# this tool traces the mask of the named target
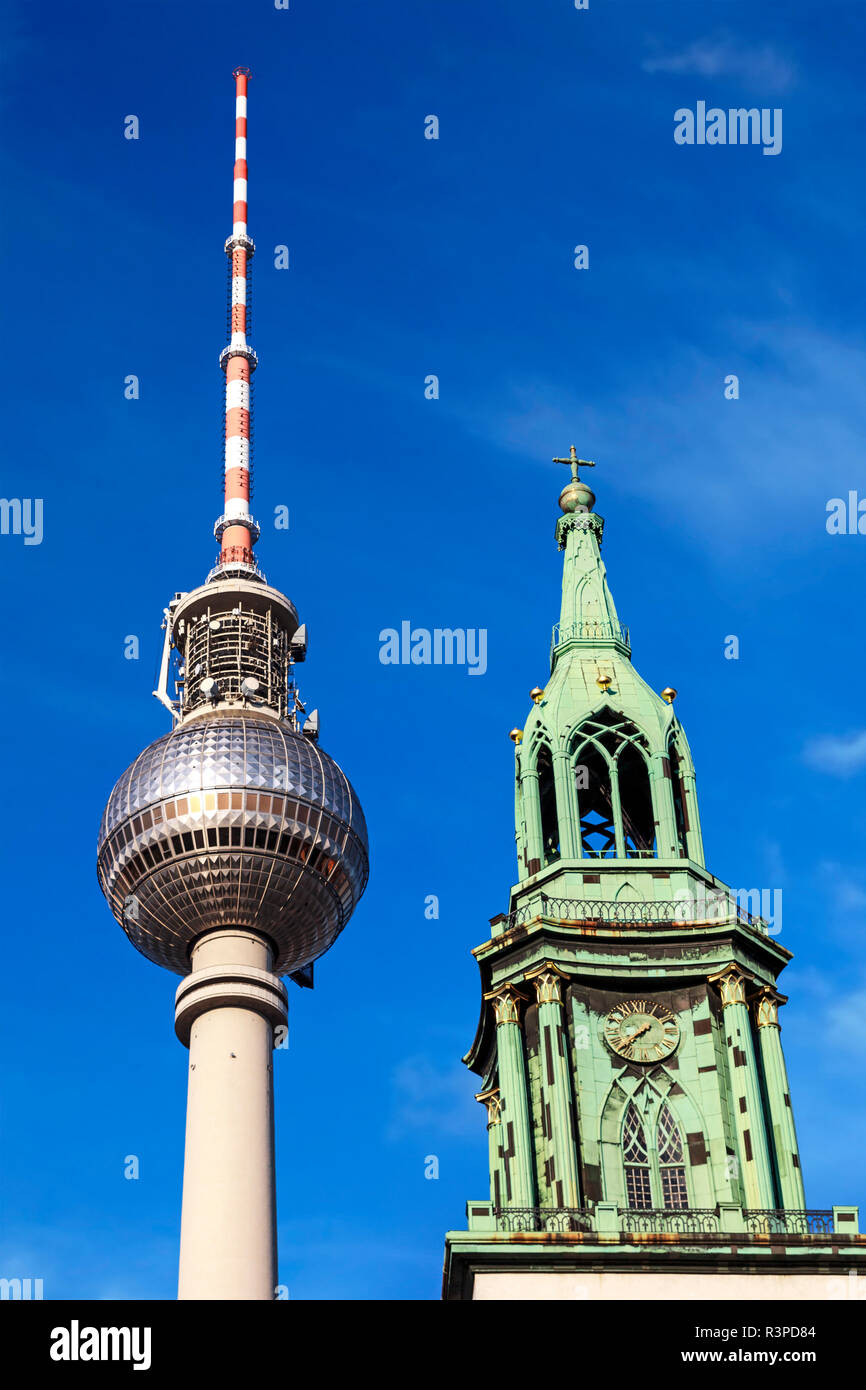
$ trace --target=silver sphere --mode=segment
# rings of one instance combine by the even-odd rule
[[[280,720],[261,715],[220,711],[188,720],[149,746],[123,774],[110,795],[100,826],[97,871],[102,892],[133,944],[152,961],[184,976],[190,969],[189,953],[194,941],[206,931],[232,926],[252,927],[273,941],[276,973],[287,974],[307,966],[330,948],[363,894],[369,870],[366,822],[356,794],[340,767],[312,741]]]

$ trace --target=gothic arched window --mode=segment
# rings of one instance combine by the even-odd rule
[[[617,767],[625,853],[628,858],[654,857],[655,853],[656,839],[652,797],[646,760],[632,741],[622,747],[617,760]]]
[[[559,857],[560,851],[558,821],[553,764],[550,749],[546,744],[542,744],[538,752],[537,763],[543,853],[544,863],[548,864]]]
[[[615,857],[617,853],[616,832],[612,801],[610,765],[599,747],[593,742],[586,742],[577,756],[576,777],[577,800],[579,809],[582,855],[595,858]]]
[[[648,747],[646,738],[635,725],[612,710],[603,710],[582,725],[574,739],[576,790],[579,810],[582,854],[587,857],[614,857],[637,858],[654,857],[657,853],[654,805],[647,761]]]
[[[627,1204],[632,1209],[648,1209],[658,1206],[667,1209],[683,1209],[689,1207],[682,1137],[674,1116],[666,1103],[662,1104],[657,1121],[654,1148],[648,1147],[645,1126],[633,1101],[628,1103],[623,1121],[622,1142]]]
[[[629,1103],[624,1118],[622,1142],[625,1170],[627,1203],[630,1208],[641,1209],[653,1208],[649,1153],[646,1141],[644,1128],[633,1103]]]
[[[657,1146],[661,1184],[662,1205],[666,1208],[687,1208],[688,1198],[685,1173],[683,1146],[680,1131],[668,1106],[664,1104],[661,1109],[657,1129]]]

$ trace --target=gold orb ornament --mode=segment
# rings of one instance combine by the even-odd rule
[[[510,731],[509,736],[516,746],[521,743],[523,736],[523,730],[515,728]]]
[[[673,687],[666,687],[661,693],[662,698],[669,704],[672,704],[678,693]]]
[[[608,675],[599,675],[596,680],[596,683],[599,689],[604,693],[606,692],[612,683],[612,678]]]
[[[530,692],[530,698],[536,705],[540,704],[543,698],[544,692],[542,688],[535,686]]]

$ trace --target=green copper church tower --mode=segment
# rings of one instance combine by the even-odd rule
[[[473,951],[481,970],[482,1004],[477,1036],[464,1061],[479,1078],[489,1143],[490,1197],[467,1203],[468,1229],[446,1237],[445,1298],[682,1298],[689,1278],[689,1298],[844,1298],[866,1296],[866,1246],[855,1206],[808,1211],[780,1029],[778,977],[791,957],[767,923],[706,866],[693,761],[671,688],[655,693],[632,666],[629,632],[619,618],[600,553],[604,523],[572,446],[571,480],[561,492],[555,540],[563,554],[562,604],[551,642],[549,680],[531,691],[532,706],[522,729],[514,729],[517,877],[507,912],[491,919],[489,938]]]

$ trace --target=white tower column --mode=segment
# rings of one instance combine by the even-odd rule
[[[178,1037],[190,1050],[178,1296],[182,1300],[274,1300],[277,1275],[272,1053],[275,1027],[288,1021],[285,985],[272,972],[272,951],[266,939],[249,929],[211,931],[197,942],[192,951],[192,970],[177,989],[175,1026]]]

